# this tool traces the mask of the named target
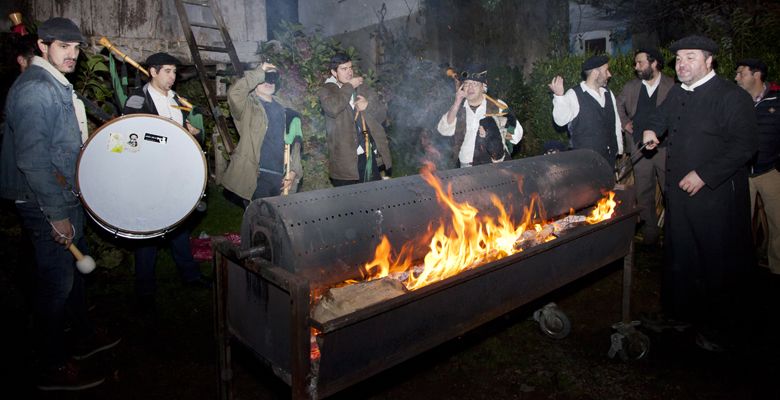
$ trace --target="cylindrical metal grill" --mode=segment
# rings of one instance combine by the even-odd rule
[[[375,249],[384,234],[397,249],[405,243],[420,239],[430,226],[448,215],[437,201],[434,189],[418,175],[394,179],[258,200],[252,203],[245,212],[242,230],[243,248],[265,245],[267,258],[274,264],[303,277],[316,286],[325,286],[358,276],[358,266],[374,258]],[[456,201],[469,203],[489,216],[495,210],[489,195],[497,196],[515,221],[520,221],[524,207],[530,206],[531,196],[537,193],[548,218],[590,206],[614,185],[613,170],[601,156],[591,150],[576,150],[476,167],[444,171],[436,174],[445,189],[450,183],[455,189],[453,195]],[[423,253],[427,248],[418,246]]]

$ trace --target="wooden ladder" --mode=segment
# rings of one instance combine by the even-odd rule
[[[239,76],[243,76],[243,68],[240,62],[216,0],[174,0],[180,20],[182,28],[188,44],[192,58],[198,72],[199,78],[208,102],[209,107],[215,120],[216,128],[228,154],[232,154],[235,147],[229,133],[227,120],[220,110],[216,94],[216,84],[213,89],[208,83],[209,78],[201,57],[200,51],[228,54],[234,71]],[[209,46],[199,45],[196,41],[191,27],[220,31],[224,46]],[[198,22],[191,22],[185,4],[201,7],[209,11],[213,18],[214,23]]]

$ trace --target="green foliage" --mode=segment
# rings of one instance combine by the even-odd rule
[[[93,101],[100,106],[106,109],[105,104],[112,101],[113,91],[112,93],[109,69],[105,56],[84,50],[84,57],[80,57],[77,68],[74,87],[77,92],[83,96]]]

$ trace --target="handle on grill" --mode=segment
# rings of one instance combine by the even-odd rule
[[[268,249],[266,245],[260,245],[247,249],[237,250],[236,255],[240,261],[252,257],[261,257],[266,254]]]

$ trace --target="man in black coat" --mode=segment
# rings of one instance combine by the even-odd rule
[[[713,55],[717,50],[717,44],[704,36],[689,36],[672,44],[669,49],[676,54],[676,74],[681,83],[670,90],[666,100],[649,122],[642,136],[649,150],[655,148],[659,142],[656,132],[667,132],[666,227],[664,247],[666,254],[662,285],[662,305],[667,316],[693,323],[697,327],[696,344],[707,350],[723,350],[731,326],[729,322],[736,314],[736,296],[740,283],[752,262],[748,176],[748,164],[758,148],[755,114],[750,96],[733,83],[717,76],[713,69]]]

